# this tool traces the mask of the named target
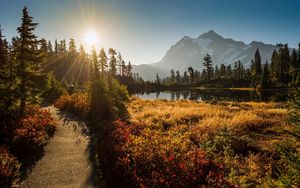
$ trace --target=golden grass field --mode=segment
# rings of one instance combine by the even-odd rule
[[[129,115],[129,121],[133,124],[139,124],[143,126],[142,134],[132,135],[132,141],[131,146],[137,156],[144,155],[157,155],[159,150],[163,153],[164,148],[172,149],[178,156],[191,150],[200,149],[205,151],[206,157],[222,164],[226,167],[226,179],[230,184],[245,187],[259,186],[266,187],[297,187],[300,182],[299,156],[300,150],[300,143],[299,138],[293,132],[293,126],[288,123],[288,110],[286,104],[270,102],[244,102],[240,103],[232,102],[221,102],[215,103],[197,102],[186,100],[171,101],[163,100],[145,100],[132,98],[128,107]],[[287,156],[292,156],[296,157],[292,159]]]

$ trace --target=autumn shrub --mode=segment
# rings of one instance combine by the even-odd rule
[[[62,110],[64,110],[72,113],[82,118],[86,119],[89,112],[90,106],[89,102],[88,95],[84,93],[74,93],[76,94],[69,95],[67,94],[62,96],[55,102],[54,106]]]
[[[11,154],[5,146],[0,146],[0,187],[9,187],[16,186],[18,182],[20,176],[19,171],[21,165],[20,164],[16,158]]]
[[[40,109],[40,107],[36,106],[28,106],[26,109],[25,116],[18,120],[17,119],[14,125],[13,124],[14,129],[11,142],[12,147],[11,148],[12,152],[22,161],[27,158],[40,151],[45,144],[48,138],[53,135],[56,128],[56,124],[48,111]]]
[[[161,132],[150,131],[142,125],[128,124],[119,120],[118,120],[113,123],[113,127],[110,139],[106,142],[111,145],[110,156],[107,164],[111,163],[110,169],[112,169],[111,174],[113,178],[111,186],[121,186],[121,185],[130,187],[134,186],[143,187],[195,187],[213,185],[216,187],[220,187],[227,184],[223,179],[224,173],[224,166],[206,158],[205,151],[199,148],[193,147],[187,139],[179,137],[179,138],[173,137],[176,135],[162,136],[165,134]],[[119,184],[115,184],[117,180]]]

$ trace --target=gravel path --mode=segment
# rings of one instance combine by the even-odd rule
[[[93,164],[89,161],[90,151],[90,137],[84,123],[80,121],[75,117],[69,114],[60,113],[57,109],[52,106],[44,108],[50,110],[54,119],[57,120],[58,126],[54,135],[50,140],[48,145],[45,148],[44,157],[36,163],[31,172],[21,185],[21,187],[39,187],[37,188],[46,187],[53,187],[57,188],[62,187],[98,187],[96,181],[96,174],[93,169]]]

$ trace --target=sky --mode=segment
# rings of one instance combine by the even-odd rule
[[[283,43],[288,43],[290,47],[297,47],[300,40],[300,0],[0,0],[0,22],[3,34],[8,40],[13,36],[17,36],[16,28],[20,25],[21,21],[22,8],[26,5],[29,9],[29,13],[39,25],[36,30],[36,35],[41,38],[45,38],[49,40],[75,38],[77,43],[85,43],[84,37],[89,30],[97,33],[98,37],[97,48],[103,47],[107,49],[111,47],[121,52],[124,59],[134,64],[154,63],[160,61],[163,57],[167,50],[184,36],[189,36],[195,38],[211,29],[224,37],[249,43],[255,40],[270,44]]]

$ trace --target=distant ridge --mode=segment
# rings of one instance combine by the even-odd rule
[[[214,66],[222,64],[232,64],[239,59],[247,68],[250,64],[251,60],[254,56],[256,49],[259,48],[263,63],[267,60],[270,61],[273,51],[276,47],[275,45],[254,41],[249,44],[245,44],[244,42],[240,41],[236,41],[229,38],[225,38],[218,34],[214,30],[210,30],[207,32],[202,34],[197,38],[192,38],[188,36],[185,36],[182,38],[175,44],[171,46],[162,59],[162,60],[156,63],[139,65],[133,66],[133,71],[140,74],[145,80],[154,80],[157,73],[161,77],[168,76],[171,69],[178,70],[182,72],[188,70],[186,69],[190,66],[196,69],[202,69],[202,60],[205,54],[208,53],[212,56]]]

